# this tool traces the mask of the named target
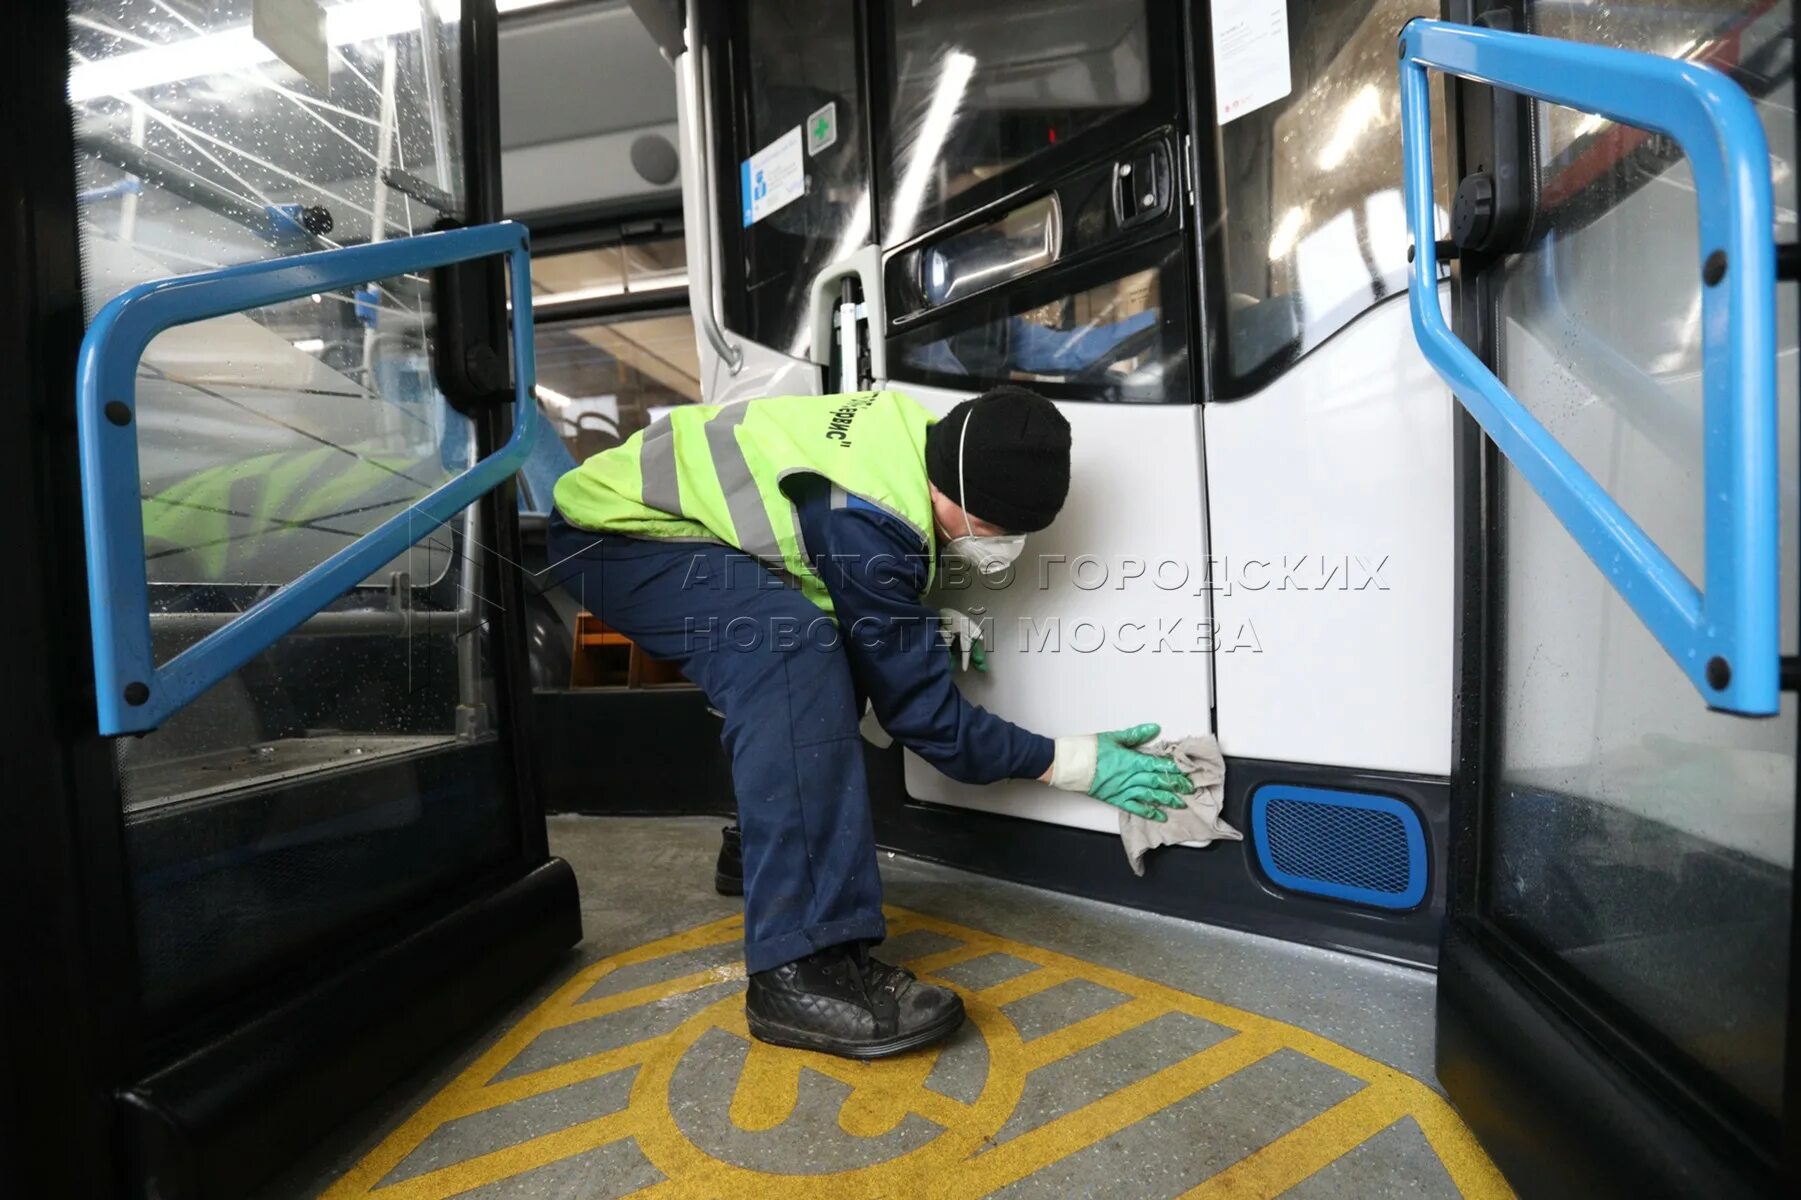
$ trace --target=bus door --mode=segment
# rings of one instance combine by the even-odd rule
[[[1068,507],[998,585],[952,578],[933,602],[966,611],[986,628],[990,672],[961,678],[969,698],[1033,729],[1098,730],[1154,719],[1173,734],[1211,731],[1200,431],[1189,354],[1193,284],[1181,160],[1184,119],[1178,12],[1143,0],[847,4],[791,0],[729,8],[709,44],[723,327],[745,359],[737,373],[718,372],[708,400],[766,393],[773,380],[806,379],[807,391],[879,380],[939,411],[1001,382],[1018,381],[1055,400],[1074,426],[1074,477]],[[908,755],[904,780],[911,797],[1093,829],[1114,827],[1112,811],[1029,784],[963,788]],[[862,351],[838,336],[845,308],[865,329]]]
[[[1589,6],[1533,0],[1484,12],[1454,4],[1455,25],[1411,24],[1401,38],[1410,209],[1422,273],[1453,259],[1455,328],[1416,308],[1421,343],[1460,398],[1458,505],[1462,550],[1454,893],[1441,956],[1437,1066],[1451,1099],[1522,1194],[1738,1195],[1771,1192],[1797,1161],[1793,874],[1796,832],[1797,473],[1793,7],[1764,0]],[[1484,79],[1451,84],[1456,154],[1450,239],[1423,232],[1421,110],[1448,70]]]
[[[959,677],[968,697],[1035,730],[1100,730],[1151,719],[1173,736],[1216,732],[1229,763],[1224,806],[1249,840],[1162,858],[1141,880],[1090,835],[1118,832],[1116,813],[1030,784],[959,786],[908,754],[895,772],[875,771],[878,831],[885,843],[1046,886],[1422,964],[1435,955],[1450,766],[1451,558],[1450,398],[1408,336],[1392,31],[1423,8],[1405,0],[1301,6],[1278,61],[1291,85],[1223,110],[1216,95],[1208,8],[1129,1],[783,3],[690,7],[683,130],[713,151],[688,178],[689,259],[707,400],[887,383],[940,412],[999,383],[1020,383],[1053,399],[1074,428],[1070,501],[1011,574],[994,581],[949,578],[934,600],[984,624],[991,669]],[[1252,795],[1265,784],[1377,794],[1387,843],[1375,888],[1363,856],[1338,854],[1291,887],[1251,830]],[[1312,808],[1329,824],[1362,800]]]
[[[1154,720],[1173,736],[1212,731],[1212,700],[1201,435],[1191,357],[1193,266],[1186,213],[1179,13],[1141,0],[869,6],[877,226],[883,251],[880,336],[887,378],[939,412],[998,383],[1020,383],[1054,400],[1073,427],[1072,484],[1067,506],[1048,530],[1032,536],[1011,578],[948,577],[933,602],[972,614],[986,629],[990,670],[961,676],[965,696],[1032,729],[1056,731],[1114,728]],[[979,788],[957,784],[909,753],[904,778],[911,798],[1088,829],[1115,831],[1117,815],[1085,800],[1021,782]]]
[[[1234,919],[1253,929],[1425,965],[1434,962],[1445,895],[1453,694],[1452,399],[1409,335],[1409,286],[1393,34],[1412,17],[1437,14],[1436,0],[1320,0],[1311,3],[1189,4],[1190,98],[1201,266],[1199,359],[1205,364],[1203,418],[1218,739],[1227,759],[1227,815],[1247,824],[1243,859],[1229,892],[1215,887],[1194,910],[1204,920]]]
[[[33,976],[81,981],[81,989],[35,1017],[68,1038],[43,1037],[43,1076],[76,1070],[107,1111],[46,1109],[56,1128],[37,1142],[70,1148],[43,1195],[243,1196],[476,1017],[525,987],[580,935],[572,873],[547,855],[545,828],[514,733],[526,705],[512,472],[524,461],[534,420],[527,235],[499,215],[494,6],[342,4],[271,31],[262,5],[124,6],[76,1],[53,20],[22,22],[23,54],[61,75],[20,99],[14,120],[44,132],[6,205],[46,234],[30,264],[35,295],[68,298],[34,353],[51,385],[23,439],[25,476],[44,470],[55,557],[8,564],[59,602],[18,636],[60,647],[61,659],[22,684],[56,715],[54,788],[42,789],[79,842],[19,868],[48,912],[66,887],[84,935],[56,947],[76,965],[29,964]],[[509,339],[503,279],[513,286],[514,335]]]

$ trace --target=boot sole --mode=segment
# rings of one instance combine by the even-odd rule
[[[742,896],[744,892],[742,876],[731,876],[716,871],[714,883],[716,892],[723,896]]]
[[[855,1042],[773,1024],[746,1012],[748,1031],[759,1040],[777,1046],[816,1051],[859,1060],[883,1058],[930,1045],[947,1037],[961,1027],[966,1019],[965,1009],[960,1003],[956,1009],[931,1026],[892,1038],[873,1042]]]

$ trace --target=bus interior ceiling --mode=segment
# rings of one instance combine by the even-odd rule
[[[85,1084],[0,1136],[0,1192],[199,1200],[307,1197],[1489,1196],[1778,1194],[1800,1162],[1794,892],[1801,511],[1792,6],[1760,0],[1594,6],[1538,0],[962,0],[304,0],[74,0],[18,34],[70,64],[60,88],[23,73],[3,85],[65,198],[0,181],[0,199],[69,238],[20,239],[19,279],[80,300],[79,322],[41,323],[26,434],[3,462],[65,502],[19,555],[59,666],[40,667],[60,766],[33,818],[70,840],[9,880],[84,937],[41,940],[71,989],[0,987],[0,1084],[42,1072],[80,1041]],[[1003,578],[942,572],[925,603],[975,613],[989,665],[955,676],[963,698],[1033,731],[1108,730],[1144,718],[1221,755],[1217,837],[1132,853],[1120,810],[1032,779],[962,784],[864,718],[861,758],[888,937],[873,952],[960,996],[969,1019],[942,1044],[867,1062],[767,1043],[748,1024],[738,797],[719,704],[607,622],[559,538],[558,479],[697,405],[895,389],[938,418],[1000,383],[1046,397],[1070,426],[1070,499]],[[1419,312],[1431,305],[1552,445],[1707,598],[1730,525],[1709,489],[1763,460],[1728,458],[1716,383],[1735,353],[1703,243],[1705,181],[1673,137],[1433,71],[1428,98],[1437,298],[1421,300],[1404,178],[1401,31],[1416,17],[1682,61],[1744,95],[1770,156],[1745,189],[1770,194],[1776,258],[1770,552],[1785,690],[1755,716],[1717,697],[1640,606],[1645,581],[1604,556],[1450,389]],[[508,219],[531,280],[503,303],[497,251],[433,259],[431,234],[479,234]],[[273,269],[303,253],[322,279],[357,250],[368,278],[306,289]],[[233,302],[150,325],[187,274]],[[453,512],[426,509],[502,456],[510,466]],[[96,682],[131,659],[140,623],[143,679],[96,700]],[[103,364],[131,352],[135,392],[97,395]],[[515,386],[531,389],[536,434],[515,448]],[[68,1130],[66,1151],[30,1150],[46,1127]]]

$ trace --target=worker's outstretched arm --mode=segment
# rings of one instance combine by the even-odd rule
[[[982,784],[1008,778],[1044,779],[1054,758],[1053,740],[1024,729],[966,700],[953,682],[953,663],[939,635],[940,615],[918,598],[930,575],[923,542],[899,519],[855,498],[840,498],[836,507],[823,491],[806,495],[799,504],[802,531],[809,552],[832,597],[839,628],[859,683],[887,733],[955,780]]]
[[[1158,735],[1157,725],[1139,725],[1115,732],[1048,738],[1030,732],[968,702],[954,685],[952,663],[938,635],[940,616],[919,599],[930,577],[923,544],[901,520],[855,497],[831,498],[823,488],[805,494],[799,506],[804,539],[833,599],[840,630],[857,676],[886,732],[952,778],[973,784],[1009,778],[1037,779],[1063,789],[1082,793],[1137,815],[1163,821],[1163,809],[1185,807],[1180,795],[1193,791],[1191,783],[1172,760],[1133,749]]]

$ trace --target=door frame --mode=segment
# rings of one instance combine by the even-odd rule
[[[12,428],[0,444],[0,493],[8,519],[0,524],[0,555],[10,568],[13,626],[0,641],[0,672],[11,691],[37,700],[14,706],[0,758],[12,787],[0,814],[0,845],[12,850],[0,875],[0,909],[13,917],[0,977],[0,1037],[6,1038],[15,1139],[0,1192],[100,1198],[119,1194],[110,1087],[120,1079],[136,977],[116,775],[111,746],[96,735],[74,404],[76,358],[84,331],[73,131],[67,100],[67,15],[61,5],[30,5],[18,14],[0,80],[0,107],[13,116],[0,135],[0,210],[9,215],[0,251],[0,350],[11,365]]]
[[[1500,704],[1505,614],[1500,587],[1505,556],[1504,458],[1466,410],[1458,406],[1454,454],[1458,575],[1455,716],[1451,789],[1450,894],[1441,947],[1437,1021],[1437,1071],[1453,1103],[1514,1186],[1524,1194],[1643,1194],[1650,1191],[1723,1196],[1758,1193],[1777,1183],[1775,1142],[1752,1131],[1740,1104],[1657,1052],[1663,1037],[1605,994],[1571,978],[1484,916],[1484,853],[1492,826],[1492,800],[1500,781]],[[1452,269],[1453,329],[1489,370],[1499,371],[1502,255],[1465,254]],[[1456,79],[1445,95],[1454,169],[1458,179],[1497,156],[1488,87]],[[1792,1155],[1798,1048],[1789,1037],[1785,1109]],[[1467,25],[1496,4],[1446,0],[1445,19]],[[1524,145],[1534,146],[1535,106],[1520,98]],[[1527,0],[1505,0],[1516,29],[1528,29]],[[1537,195],[1536,157],[1522,155],[1530,194]],[[1790,982],[1790,1030],[1795,1029],[1796,985]]]
[[[0,874],[0,912],[13,919],[0,970],[0,1110],[17,1121],[0,1150],[0,1192],[97,1198],[131,1194],[153,1176],[170,1196],[237,1195],[311,1145],[351,1106],[373,1098],[450,1038],[536,980],[582,934],[573,872],[549,854],[529,741],[507,735],[490,749],[518,825],[514,852],[418,903],[381,911],[334,950],[330,972],[311,967],[241,1003],[184,1014],[171,1030],[152,1036],[142,1008],[125,818],[113,742],[97,735],[74,397],[77,355],[85,333],[74,132],[67,96],[68,24],[65,5],[31,5],[19,16],[0,83],[0,105],[17,116],[0,136],[0,188],[0,209],[11,217],[0,253],[0,346],[8,352],[15,427],[0,449],[0,493],[9,519],[0,525],[0,551],[12,572],[14,626],[0,644],[6,686],[35,701],[18,706],[0,757],[13,788],[0,811],[0,847],[17,848]],[[525,731],[531,714],[515,489],[510,481],[479,501],[490,550],[483,563],[496,717],[503,730]],[[469,220],[501,219],[497,14],[488,0],[466,0],[458,36],[466,90],[461,138],[469,164]],[[496,404],[475,419],[478,455],[504,442],[512,427],[511,407]],[[493,344],[507,344],[505,307],[490,310]],[[378,786],[382,773],[351,768],[352,786]]]

